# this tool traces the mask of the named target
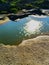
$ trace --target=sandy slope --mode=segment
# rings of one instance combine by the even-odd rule
[[[44,36],[46,35],[42,36],[39,36],[33,39],[26,40],[22,42],[19,46],[15,46],[13,45],[14,46],[6,45],[2,45],[1,43],[0,48],[0,65],[49,65],[49,36]]]
[[[0,20],[0,24],[3,24],[9,21],[9,18],[7,17],[6,16],[4,20]]]

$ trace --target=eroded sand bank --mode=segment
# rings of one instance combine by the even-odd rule
[[[0,24],[3,24],[9,21],[9,18],[7,17],[4,18],[6,19],[0,20]]]
[[[47,35],[42,35],[44,36],[39,36],[33,39],[29,39],[22,42],[20,45],[16,46],[12,45],[14,46],[6,45],[1,44],[0,47],[0,65],[49,65],[49,36]]]

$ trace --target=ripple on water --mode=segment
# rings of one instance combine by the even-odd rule
[[[47,33],[48,32],[49,34],[49,16],[35,16],[31,15],[27,17],[16,21],[14,22],[15,21],[10,21],[2,25],[0,25],[0,43],[11,44],[16,44],[21,42],[22,40],[27,39],[32,37],[33,39],[33,37],[42,33],[43,35],[43,33]]]

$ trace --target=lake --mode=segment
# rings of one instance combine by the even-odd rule
[[[20,19],[21,20],[13,21],[9,21],[5,23],[0,25],[0,45],[1,43],[6,44],[13,45],[21,43],[23,40],[33,38],[41,34],[48,33],[49,33],[49,16],[41,16],[29,15],[28,17]]]

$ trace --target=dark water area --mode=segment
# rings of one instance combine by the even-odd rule
[[[49,33],[49,16],[35,16],[31,15],[27,17],[19,20],[17,21],[9,21],[1,25],[0,26],[0,44],[3,43],[3,44],[7,44],[11,45],[18,44],[22,41],[26,39],[33,38],[41,34],[42,33]]]

